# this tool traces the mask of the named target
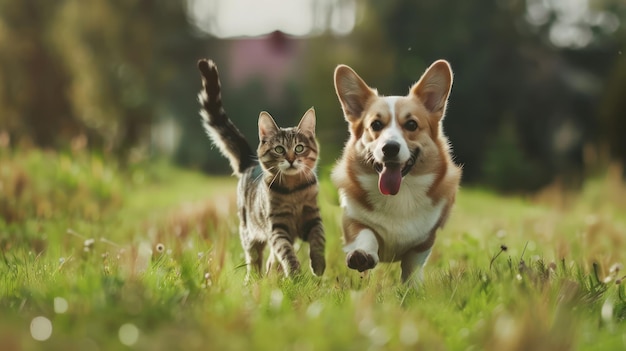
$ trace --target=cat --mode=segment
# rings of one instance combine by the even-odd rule
[[[299,274],[300,266],[293,244],[297,237],[309,242],[310,269],[317,276],[321,276],[325,269],[325,235],[317,200],[319,190],[316,172],[319,149],[315,136],[316,117],[313,107],[303,115],[297,127],[280,128],[268,112],[261,112],[258,119],[259,144],[255,153],[243,135],[227,116],[223,107],[221,97],[221,86],[217,68],[213,61],[204,59],[198,62],[203,87],[198,96],[204,128],[212,141],[229,161],[234,173],[238,178],[237,199],[241,243],[244,251],[247,268],[246,281],[250,280],[254,274],[261,275],[264,249],[269,242],[270,252],[265,268],[268,273],[275,267],[289,277]]]

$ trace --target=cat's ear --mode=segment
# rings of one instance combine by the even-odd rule
[[[315,135],[316,120],[315,111],[313,107],[310,108],[310,109],[306,111],[298,125],[297,129],[301,132],[310,134]]]
[[[268,112],[262,111],[259,116],[258,123],[259,140],[262,142],[266,140],[270,136],[274,134],[279,131],[279,128],[272,117]]]
[[[353,122],[359,119],[369,99],[377,95],[377,91],[369,87],[357,74],[353,69],[345,65],[340,65],[335,69],[334,80],[335,90],[341,104],[346,120]]]

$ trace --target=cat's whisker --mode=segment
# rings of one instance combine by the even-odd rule
[[[257,177],[253,179],[253,182],[257,182],[260,178],[264,176],[264,173],[260,173]]]
[[[313,173],[311,172],[311,168],[305,166],[304,170],[300,173],[302,178],[304,178],[305,182],[308,182],[306,183],[313,181],[314,177]]]
[[[316,176],[314,167],[304,164],[304,171],[302,172],[304,175],[305,179],[307,182],[311,182],[315,180]]]
[[[264,172],[260,172],[260,173],[254,180],[255,182],[259,180],[262,177],[266,175],[266,173]],[[276,169],[276,166],[272,166],[268,168],[267,167],[267,172],[270,172],[268,173],[273,174],[273,170]]]
[[[281,171],[279,170],[274,176],[271,181],[269,185],[270,189],[274,183],[279,176],[281,176]]]
[[[278,175],[279,173],[279,179],[282,184],[284,182],[283,175],[284,175],[282,170],[279,170]]]

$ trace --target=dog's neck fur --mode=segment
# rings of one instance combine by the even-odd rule
[[[349,268],[361,271],[375,267],[379,260],[388,262],[401,261],[403,282],[409,280],[415,272],[421,273],[421,266],[426,262],[435,239],[435,232],[446,222],[459,185],[461,169],[452,162],[447,139],[441,127],[452,82],[452,73],[446,61],[438,61],[433,64],[410,90],[407,96],[382,97],[347,66],[339,66],[335,72],[335,87],[350,129],[350,138],[346,144],[342,156],[332,174],[333,181],[338,188],[344,213],[343,223],[346,259]]]

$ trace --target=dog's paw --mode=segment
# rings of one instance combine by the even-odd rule
[[[352,269],[358,270],[360,272],[370,269],[374,268],[377,264],[377,260],[371,255],[362,250],[355,250],[351,252],[346,256],[346,262],[348,267]]]

